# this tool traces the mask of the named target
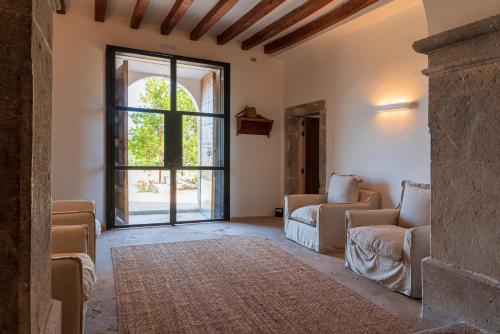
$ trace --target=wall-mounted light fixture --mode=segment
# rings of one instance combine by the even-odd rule
[[[389,104],[377,106],[375,108],[375,112],[380,112],[397,111],[409,109],[414,109],[418,107],[418,102],[402,102],[404,103],[399,103]]]

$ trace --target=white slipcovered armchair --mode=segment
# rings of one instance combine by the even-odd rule
[[[300,244],[317,252],[340,251],[345,247],[345,211],[351,209],[363,209],[367,210],[379,208],[380,197],[377,192],[358,189],[359,178],[349,175],[339,175],[333,174],[330,182],[328,194],[308,194],[286,195],[284,202],[284,228],[286,237]]]
[[[89,200],[54,200],[51,205],[52,217],[52,226],[86,225],[88,228],[89,237],[88,242],[88,253],[95,264],[96,259],[96,236],[100,235],[101,231],[101,225],[95,214],[95,205],[93,201]]]
[[[91,291],[96,281],[96,275],[93,261],[88,254],[88,229],[86,225],[75,225],[71,226],[52,226],[52,233],[51,281],[52,298],[62,302],[62,334],[84,334],[85,322],[86,305]]]
[[[403,181],[402,188],[401,202],[398,208],[366,211],[347,211],[346,216],[346,241],[345,252],[346,266],[350,268],[355,272],[386,287],[415,298],[421,298],[421,260],[430,255],[430,204],[431,194],[429,184],[419,184],[409,181]]]
[[[86,307],[90,292],[96,281],[95,265],[96,257],[96,235],[100,234],[101,229],[100,222],[96,219],[94,202],[89,200],[58,200],[52,202],[52,298],[62,301],[62,334],[84,334]]]

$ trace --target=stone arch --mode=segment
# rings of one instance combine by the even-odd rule
[[[158,78],[170,81],[170,78],[165,76],[159,75],[144,74],[142,75],[137,75],[131,78],[133,79],[129,81],[128,87],[129,86],[130,87],[135,84],[141,81],[151,78]],[[181,82],[177,81],[177,85],[179,85],[180,86],[182,90],[186,92],[193,102],[196,108],[196,112],[200,112],[200,98],[196,98],[192,92],[187,86],[186,84]]]

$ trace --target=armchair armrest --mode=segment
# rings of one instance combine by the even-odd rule
[[[288,216],[296,209],[302,207],[309,205],[318,205],[326,202],[327,194],[298,194],[296,195],[285,195],[285,210],[284,214]]]
[[[397,221],[399,214],[399,209],[382,209],[378,210],[359,210],[347,211],[345,218],[346,230],[352,228],[364,226],[377,225],[397,225]]]
[[[408,229],[405,234],[404,246],[403,249],[404,253],[412,257],[421,254],[423,258],[430,256],[430,236],[431,226],[421,226]]]
[[[74,212],[81,212],[86,211],[91,212],[95,212],[95,203],[90,200],[54,200],[51,204],[53,213]]]
[[[343,249],[345,244],[345,215],[347,210],[369,210],[372,208],[372,204],[368,202],[358,202],[356,203],[334,203],[322,204],[319,206],[318,219],[316,225],[319,237],[320,249],[321,251],[334,250],[338,251]]]
[[[63,226],[86,225],[88,228],[89,239],[88,237],[88,252],[95,263],[96,256],[95,245],[96,235],[101,231],[96,231],[96,222],[94,204],[92,201],[82,200],[67,200],[63,201],[52,201],[52,226]]]
[[[380,193],[377,192],[364,189],[359,189],[358,201],[361,202],[365,202],[370,203],[372,209],[379,209],[380,207]]]
[[[83,268],[84,264],[78,253],[64,253],[60,254],[53,254],[51,260],[51,280],[52,298],[62,302],[62,333],[67,333],[84,334],[85,301],[89,298],[86,286],[85,288],[84,270]]]
[[[412,291],[411,296],[421,298],[421,264],[422,260],[430,255],[430,236],[431,226],[422,226],[408,229],[406,232],[403,247],[403,255],[405,262],[410,263],[411,273],[411,282],[412,286],[411,291]]]
[[[52,253],[87,253],[88,249],[88,229],[86,225],[77,225],[73,226],[52,226]]]
[[[78,259],[70,256],[61,256],[53,257],[51,261],[51,276],[52,298],[62,302],[63,310],[62,325],[63,333],[83,333],[84,300],[83,289],[82,265]]]
[[[366,202],[358,202],[356,203],[329,203],[321,204],[319,208],[320,221],[322,215],[326,218],[336,216],[344,223],[345,213],[349,210],[351,210],[374,211],[370,209],[370,203]]]

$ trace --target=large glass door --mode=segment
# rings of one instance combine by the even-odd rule
[[[137,50],[108,46],[107,52],[107,227],[123,227],[221,220],[229,220],[229,137],[227,132],[229,119],[229,64]]]

